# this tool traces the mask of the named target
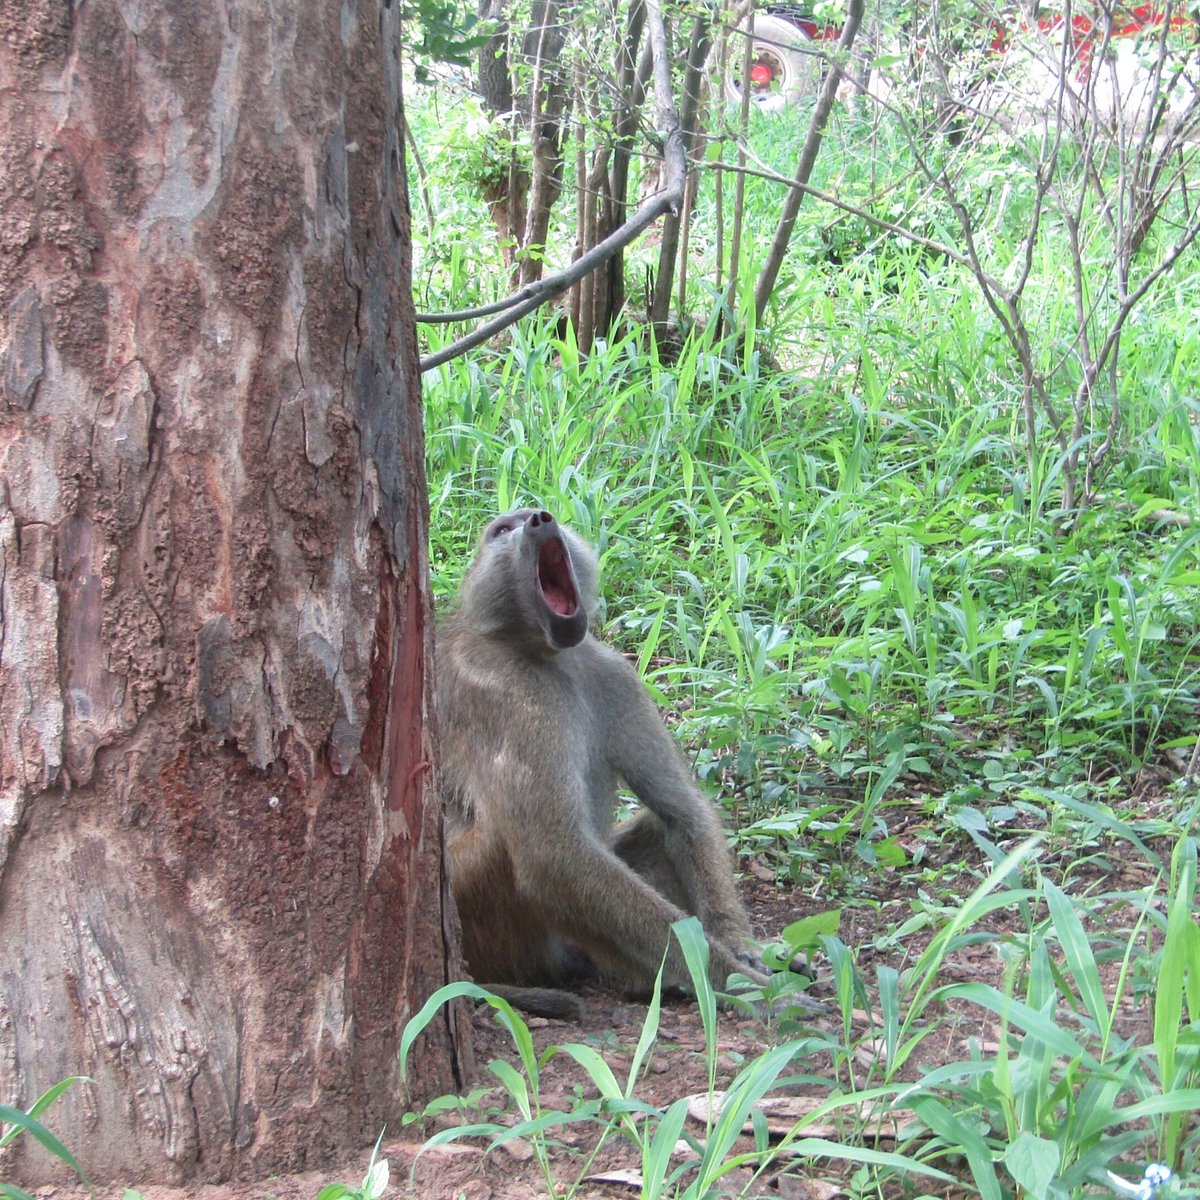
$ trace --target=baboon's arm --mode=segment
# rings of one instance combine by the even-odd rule
[[[656,769],[641,773],[639,761],[631,764],[623,777],[641,801],[664,822],[666,851],[687,893],[691,910],[697,914],[710,936],[725,941],[737,951],[750,935],[749,923],[735,889],[727,838],[710,801],[702,794],[683,767],[673,741],[667,734],[664,749],[672,755]]]
[[[619,658],[607,685],[614,695],[609,710],[612,716],[608,750],[613,767],[640,799],[665,825],[666,851],[687,893],[690,909],[699,917],[710,937],[727,943],[736,953],[750,934],[748,921],[735,889],[726,835],[712,802],[700,791],[675,741],[634,669]]]

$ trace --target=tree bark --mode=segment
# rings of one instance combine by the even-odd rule
[[[395,1051],[405,1018],[457,970],[427,715],[432,622],[426,579],[426,501],[404,182],[397,7],[386,0],[295,5],[262,0],[0,0],[0,784],[0,1100],[26,1106],[59,1077],[81,1072],[96,1082],[72,1088],[47,1117],[97,1181],[175,1182],[302,1169],[372,1140],[404,1107]],[[454,1011],[426,1042],[413,1077],[418,1096],[452,1090],[469,1070],[469,1042]],[[52,1161],[23,1137],[0,1156],[0,1175],[36,1184],[55,1175]]]

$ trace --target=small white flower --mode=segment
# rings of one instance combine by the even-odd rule
[[[1117,1175],[1110,1171],[1106,1172],[1110,1187],[1121,1196],[1128,1197],[1132,1200],[1153,1200],[1159,1188],[1171,1180],[1174,1176],[1170,1168],[1160,1163],[1152,1163],[1145,1168],[1141,1181],[1135,1184]]]
[[[1173,1177],[1173,1172],[1166,1164],[1158,1163],[1153,1163],[1145,1168],[1143,1181],[1149,1183],[1156,1188],[1168,1182]]]

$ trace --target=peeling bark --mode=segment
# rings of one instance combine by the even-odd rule
[[[403,181],[397,10],[385,0],[299,7],[267,0],[0,0],[0,395],[0,1101],[25,1105],[67,1073],[93,1077],[57,1103],[54,1120],[95,1180],[180,1182],[301,1169],[368,1142],[404,1108],[395,1049],[406,1017],[457,970],[455,932],[444,925],[446,886],[439,805],[430,781],[425,479]],[[425,1096],[452,1089],[469,1068],[469,1045],[455,1012],[424,1044],[411,1085]],[[34,1184],[55,1177],[55,1164],[25,1138],[0,1153],[0,1175]]]

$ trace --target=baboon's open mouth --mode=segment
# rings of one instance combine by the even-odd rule
[[[569,617],[574,616],[578,608],[578,595],[572,567],[564,542],[558,537],[547,540],[541,547],[538,558],[537,577],[544,600],[551,611],[559,616]]]

